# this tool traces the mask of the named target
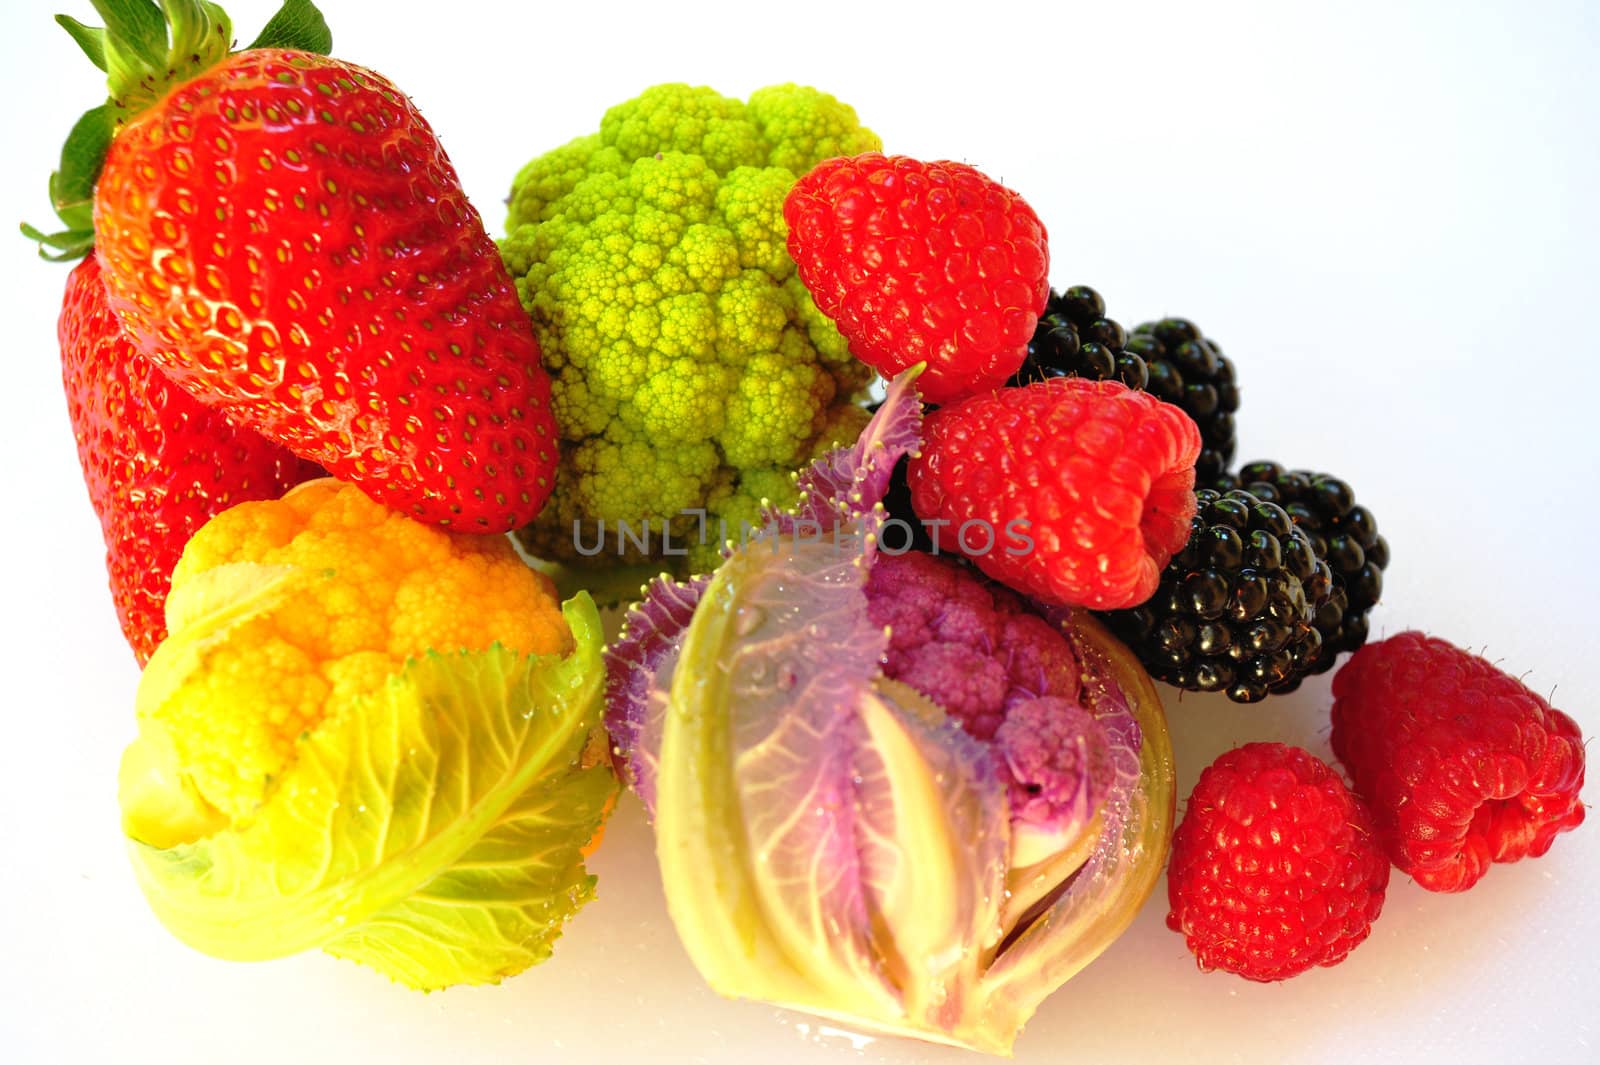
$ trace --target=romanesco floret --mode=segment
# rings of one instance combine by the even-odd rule
[[[556,490],[540,519],[521,534],[529,550],[552,559],[598,563],[682,558],[689,568],[708,568],[717,558],[720,531],[754,521],[764,498],[779,506],[793,502],[792,472],[822,450],[853,438],[866,418],[858,403],[870,375],[800,283],[787,252],[782,203],[796,178],[824,158],[880,149],[880,139],[860,125],[852,108],[814,89],[787,84],[760,89],[744,103],[702,87],[659,85],[607,112],[598,131],[533,159],[515,178],[502,253],[535,326],[553,383],[553,409],[563,430],[563,454]]]

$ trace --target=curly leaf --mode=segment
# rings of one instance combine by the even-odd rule
[[[622,759],[624,777],[651,812],[654,806],[654,775],[671,678],[681,638],[711,577],[704,575],[682,583],[663,576],[649,583],[644,599],[628,610],[621,635],[606,651],[605,722],[616,754]]]
[[[916,453],[921,445],[922,411],[915,383],[924,366],[918,364],[900,373],[890,384],[884,400],[852,446],[835,449],[812,463],[799,477],[800,503],[791,510],[768,512],[767,528],[789,536],[807,525],[826,531],[833,529],[837,523],[867,514],[887,493],[893,470],[903,456]]]
[[[1068,633],[1086,668],[1085,695],[1112,748],[1116,774],[1100,811],[1078,845],[1024,870],[1012,869],[1012,810],[996,753],[908,687],[878,676],[887,635],[870,624],[862,584],[875,552],[876,511],[843,527],[840,538],[771,537],[734,552],[701,595],[675,661],[665,699],[655,792],[658,856],[672,918],[691,957],[713,989],[817,1012],[869,1029],[1005,1054],[1041,1000],[1093,958],[1125,927],[1158,879],[1172,816],[1171,764],[1158,698],[1138,667],[1100,653],[1110,640],[1089,618],[1073,615]]]
[[[607,726],[618,754],[623,758],[628,781],[650,812],[654,810],[654,766],[658,757],[663,719],[679,644],[710,578],[703,576],[681,583],[663,577],[650,583],[645,598],[628,612],[622,636],[607,653]],[[832,531],[839,523],[868,514],[886,493],[892,472],[901,457],[920,447],[921,406],[913,384],[921,369],[914,366],[892,381],[883,403],[852,446],[834,449],[800,474],[801,501],[797,510],[768,512],[761,538],[770,548]]]
[[[271,787],[254,817],[195,840],[166,847],[130,840],[136,873],[154,911],[176,936],[209,955],[240,960],[267,959],[322,945],[375,966],[413,987],[438,987],[455,981],[492,981],[543,957],[564,920],[587,898],[591,885],[582,873],[580,849],[591,838],[612,785],[607,767],[582,767],[581,752],[599,719],[601,624],[592,602],[581,596],[563,607],[577,646],[567,657],[520,655],[501,647],[414,659],[383,690],[321,724],[298,744],[295,762]],[[124,800],[129,800],[128,764],[151,737],[142,735],[125,757]]]

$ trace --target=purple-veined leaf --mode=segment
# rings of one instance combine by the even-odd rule
[[[725,993],[804,1008],[896,1018],[903,1013],[898,991],[874,944],[856,835],[853,756],[863,733],[856,707],[870,690],[886,636],[867,619],[863,584],[876,519],[870,516],[850,539],[774,537],[738,548],[712,577],[680,646],[665,715],[656,783],[657,850],[670,911],[686,948],[712,986]]]
[[[625,778],[650,812],[654,807],[654,765],[659,755],[660,727],[679,643],[710,578],[704,575],[680,582],[663,577],[650,582],[644,599],[629,609],[622,634],[606,652],[606,725]],[[920,446],[921,406],[914,384],[919,369],[905,371],[890,384],[883,403],[853,445],[836,449],[811,464],[800,476],[801,502],[794,512],[769,512],[763,529],[752,541],[768,550],[809,537],[832,536],[841,523],[867,514],[884,497],[896,462]]]
[[[641,798],[648,813],[654,809],[654,764],[659,753],[662,718],[678,645],[710,578],[704,575],[680,582],[660,576],[649,584],[644,598],[629,609],[621,636],[609,646],[605,654],[605,723],[622,776]]]
[[[922,419],[921,404],[914,382],[921,371],[920,364],[899,374],[889,385],[884,400],[853,446],[835,449],[812,463],[799,477],[800,502],[794,509],[766,514],[767,527],[788,535],[800,528],[815,527],[826,533],[839,524],[866,514],[886,495],[894,467],[904,455],[916,453],[921,445]]]

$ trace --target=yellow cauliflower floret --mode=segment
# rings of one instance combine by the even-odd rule
[[[217,516],[192,537],[173,575],[168,619],[171,636],[151,665],[157,683],[141,688],[140,715],[171,738],[174,754],[203,802],[233,821],[248,817],[289,763],[302,736],[353,703],[380,690],[408,661],[428,651],[484,650],[496,642],[521,654],[566,654],[573,642],[549,581],[523,564],[505,538],[449,533],[379,505],[355,488],[324,479],[301,486],[280,500],[242,504]]]

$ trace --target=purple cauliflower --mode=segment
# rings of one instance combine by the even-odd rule
[[[879,1031],[1005,1054],[1039,1004],[1124,930],[1159,879],[1172,827],[1172,757],[1157,695],[1135,657],[1084,612],[1044,613],[950,558],[891,554],[880,546],[881,502],[896,462],[918,447],[920,409],[912,370],[898,377],[855,447],[834,452],[802,474],[799,510],[767,517],[767,543],[733,546],[716,574],[693,585],[654,583],[608,657],[608,723],[632,785],[656,818],[658,860],[669,910],[696,966],[720,993],[804,1009]]]
[[[989,745],[1008,790],[1012,822],[1046,827],[1087,825],[1109,789],[1113,775],[1108,736],[1092,714],[1082,707],[1081,665],[1062,631],[1029,609],[1020,598],[954,559],[917,552],[893,555],[879,552],[865,584],[869,620],[890,630],[883,674],[912,687],[944,708],[971,735]]]
[[[1010,707],[994,738],[994,751],[1006,770],[1012,821],[1045,826],[1066,823],[1086,824],[1107,795],[1115,776],[1108,736],[1092,714],[1077,703],[1051,696],[1020,701]]]
[[[903,682],[939,704],[978,740],[991,741],[1010,709],[1023,701],[1049,696],[1077,704],[1081,687],[1079,664],[1062,632],[1028,609],[1020,598],[952,559],[914,551],[898,555],[878,553],[865,586],[870,621],[890,629],[889,648],[883,666],[886,677]]]

